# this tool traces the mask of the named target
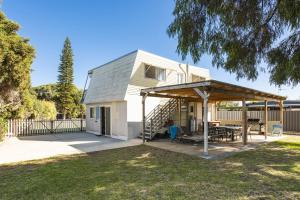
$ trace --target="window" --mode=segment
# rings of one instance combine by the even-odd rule
[[[100,107],[96,107],[96,120],[99,120],[100,118]]]
[[[165,81],[166,79],[166,71],[165,69],[152,66],[148,65],[145,65],[145,76],[146,78],[150,78],[155,79],[161,81]]]
[[[95,108],[94,107],[90,107],[90,118],[95,118]]]
[[[184,82],[184,75],[181,73],[177,73],[177,84],[185,83]]]
[[[192,74],[192,82],[196,82],[205,81],[206,79],[207,78],[196,75]]]

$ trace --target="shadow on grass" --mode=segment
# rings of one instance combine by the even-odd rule
[[[28,199],[54,198],[91,199],[149,199],[174,199],[178,198],[193,199],[203,198],[208,199],[228,199],[251,198],[257,199],[261,198],[292,199],[300,198],[299,190],[300,186],[300,175],[299,171],[300,159],[298,147],[299,143],[292,143],[277,142],[261,146],[254,150],[242,152],[222,160],[205,160],[182,154],[163,150],[143,145],[72,156],[20,163],[16,165],[8,165],[0,166],[0,193],[4,198],[11,199],[19,198]]]

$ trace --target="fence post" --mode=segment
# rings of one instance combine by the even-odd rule
[[[7,120],[7,131],[6,136],[8,136],[10,132],[10,120]]]
[[[83,119],[81,117],[80,124],[80,131],[83,131]]]
[[[18,132],[18,136],[21,136],[20,131],[21,133],[20,128],[20,119],[17,119]]]
[[[49,121],[51,122],[51,127],[50,132],[53,133],[54,133],[54,120]]]

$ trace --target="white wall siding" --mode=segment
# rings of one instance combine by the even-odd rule
[[[126,98],[127,104],[127,112],[128,132],[128,137],[131,138],[137,137],[141,132],[142,130],[142,97],[138,95],[134,94],[127,94],[125,100]],[[152,111],[157,105],[165,103],[166,99],[167,101],[168,99],[152,97],[147,97],[145,103],[145,113],[146,115]],[[129,89],[135,88],[134,87],[134,86],[129,85]]]
[[[126,101],[122,101],[120,102],[112,102],[111,105],[111,113],[112,133],[112,137],[118,138],[121,139],[128,139],[128,135],[127,116],[127,103]]]
[[[86,128],[87,132],[91,132],[92,133],[101,135],[100,129],[101,129],[100,123],[100,119],[96,120],[96,118],[90,118],[90,107],[94,107],[96,110],[96,107],[110,107],[111,111],[111,136],[117,138],[123,139],[127,139],[128,135],[127,116],[127,102],[125,101],[122,101],[118,102],[109,102],[105,103],[91,104],[87,105],[86,116]]]

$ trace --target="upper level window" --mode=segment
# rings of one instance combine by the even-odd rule
[[[94,107],[90,107],[90,118],[95,118],[95,108]]]
[[[184,82],[184,75],[181,73],[177,73],[177,84],[185,83]]]
[[[206,79],[207,78],[196,75],[192,74],[192,82],[196,82],[205,81]]]
[[[146,78],[150,78],[155,79],[161,81],[165,81],[166,79],[166,71],[165,69],[152,66],[148,65],[145,65],[145,76]]]

